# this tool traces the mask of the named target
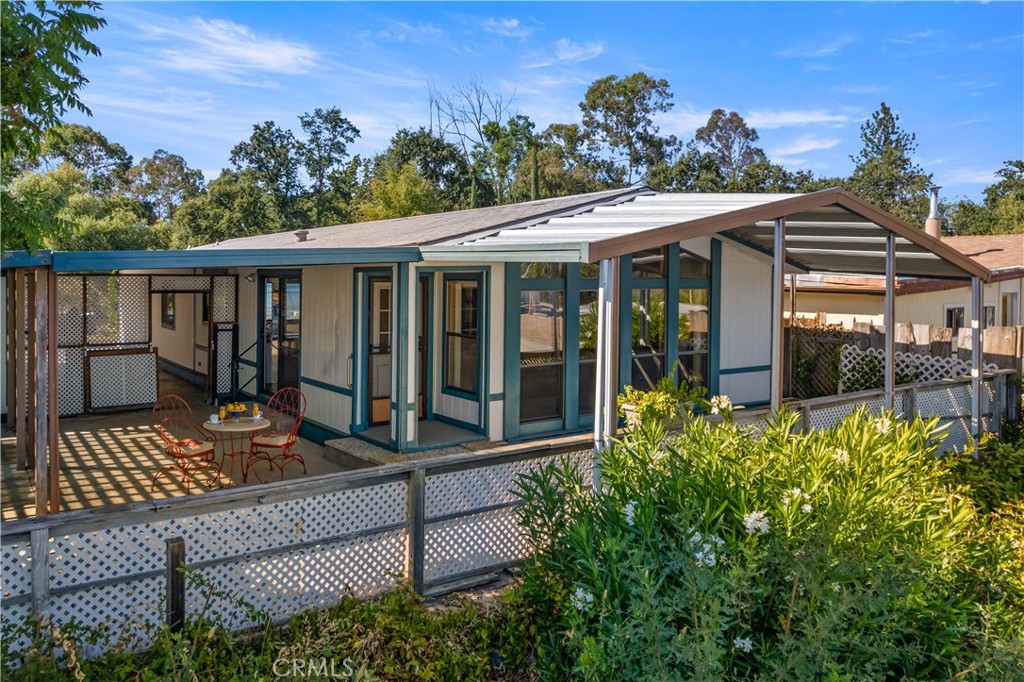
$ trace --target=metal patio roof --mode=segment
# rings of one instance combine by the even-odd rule
[[[506,228],[447,243],[420,247],[425,260],[567,260],[593,262],[700,236],[720,235],[770,255],[774,245],[774,220],[785,217],[787,262],[808,272],[839,272],[884,275],[887,232],[896,234],[896,272],[902,276],[965,278],[977,276],[988,282],[990,272],[975,261],[915,227],[842,190],[832,189],[808,194],[764,194],[646,193],[619,204],[592,207],[573,216],[552,218],[528,225]]]

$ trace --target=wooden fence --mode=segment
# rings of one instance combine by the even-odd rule
[[[835,395],[841,390],[841,351],[843,346],[851,345],[863,351],[884,349],[885,328],[868,323],[855,323],[852,329],[836,324],[826,324],[813,318],[797,318],[794,325],[786,329],[786,343],[790,350],[789,393],[793,398],[804,399]],[[955,336],[952,329],[907,323],[897,323],[895,331],[896,352],[901,353],[970,361],[972,340],[970,328],[960,329]],[[983,344],[983,366],[1024,371],[1024,327],[993,327],[985,328]]]

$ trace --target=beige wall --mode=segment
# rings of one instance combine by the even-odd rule
[[[196,316],[202,314],[197,300],[196,294],[173,293],[175,304],[175,324],[173,330],[162,326],[161,311],[161,293],[151,294],[152,343],[158,350],[159,357],[191,370],[196,370],[196,362],[194,338],[197,331],[195,323]],[[198,371],[205,373],[205,369]]]
[[[797,297],[797,316],[802,317],[813,317],[820,311],[827,312],[827,323],[851,326],[854,321],[881,324],[885,296],[846,294],[830,294],[799,291]],[[945,325],[945,309],[950,306],[964,306],[967,317],[970,318],[971,286],[965,286],[954,289],[896,296],[896,317],[898,322],[925,324],[941,327]],[[1016,319],[1019,325],[1024,318],[1024,280],[1014,279],[984,285],[984,305],[995,307],[996,326],[1008,324],[1002,312],[1002,298],[1004,294],[1016,293],[1017,304]]]

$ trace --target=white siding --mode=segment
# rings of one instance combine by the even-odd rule
[[[723,241],[722,254],[721,295],[721,327],[720,366],[722,370],[734,368],[767,365],[771,363],[771,262],[764,258],[752,255],[746,250]]]
[[[196,304],[194,294],[180,293],[173,293],[175,310],[175,328],[170,329],[163,326],[161,320],[161,293],[151,294],[151,344],[158,349],[159,357],[187,369],[195,369],[194,340],[195,329],[194,324]]]
[[[349,374],[349,355],[352,351],[353,323],[353,267],[348,265],[307,267],[302,270],[301,351],[300,375],[339,389],[347,389],[351,378]],[[307,417],[315,422],[342,432],[349,432],[351,417],[351,400],[339,392],[303,383],[301,387],[307,398]]]
[[[720,393],[729,396],[732,402],[737,405],[753,402],[759,402],[767,399],[770,394],[770,372],[766,371],[725,375],[720,376]]]

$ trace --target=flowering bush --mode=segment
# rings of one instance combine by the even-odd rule
[[[745,430],[729,421],[712,427],[701,417],[688,422],[680,435],[666,438],[660,420],[649,420],[601,455],[602,494],[594,496],[579,473],[566,465],[552,466],[522,481],[521,522],[538,551],[526,571],[523,590],[533,596],[536,613],[548,614],[549,630],[538,637],[540,673],[553,679],[837,680],[958,679],[1024,679],[1024,617],[1012,572],[1024,564],[1008,559],[1009,545],[993,547],[968,495],[950,476],[949,463],[937,455],[940,428],[936,420],[907,423],[891,414],[870,419],[862,410],[826,432],[800,433],[797,416],[782,412],[762,431]]]

